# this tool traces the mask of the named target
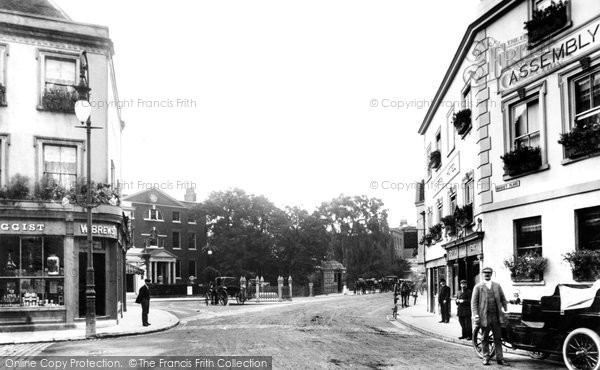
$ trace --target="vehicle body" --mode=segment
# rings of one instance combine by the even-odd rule
[[[528,351],[531,357],[537,359],[545,359],[551,354],[562,355],[566,366],[570,369],[600,369],[600,335],[600,280],[594,284],[558,284],[552,296],[544,296],[539,300],[523,299],[521,313],[510,312],[506,314],[506,321],[502,326],[502,340],[505,347]],[[473,338],[473,345],[478,355],[482,358],[482,332],[480,327],[475,327]],[[490,353],[494,354],[493,339],[490,339]]]
[[[232,277],[217,277],[207,291],[205,296],[207,306],[209,303],[216,304],[227,305],[230,298],[235,298],[238,304],[244,304],[250,297],[250,293],[245,285],[243,287],[238,278]]]

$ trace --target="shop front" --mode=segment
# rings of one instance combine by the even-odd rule
[[[459,282],[463,279],[467,281],[468,288],[472,289],[479,281],[480,271],[482,267],[483,253],[482,243],[484,234],[483,232],[475,232],[463,238],[458,238],[442,246],[446,249],[447,268],[448,274],[447,283],[451,290],[452,295],[455,296],[460,289]]]
[[[0,311],[0,331],[30,330],[73,327],[80,318],[85,316],[85,284],[87,252],[85,213],[83,208],[53,204],[28,203],[22,202],[19,207],[0,205]],[[95,213],[93,230],[94,242],[94,265],[96,282],[96,310],[99,318],[116,318],[118,301],[122,301],[124,285],[121,272],[124,265],[122,215],[119,208],[101,206],[103,213]]]

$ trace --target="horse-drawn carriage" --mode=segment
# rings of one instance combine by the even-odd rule
[[[539,300],[522,300],[522,313],[507,313],[505,323],[502,327],[502,335],[503,343],[506,347],[528,351],[530,356],[537,359],[545,359],[551,354],[562,355],[565,365],[570,369],[591,369],[598,370],[600,366],[599,354],[600,350],[600,287],[600,280],[593,284],[558,284],[552,296],[544,296]],[[473,337],[473,345],[477,353],[482,357],[482,332],[480,328],[475,328],[476,333]],[[492,355],[495,350],[490,332],[490,351]]]
[[[217,277],[214,282],[205,294],[206,305],[212,304],[217,305],[215,304],[227,305],[230,298],[235,298],[238,304],[243,304],[252,297],[249,297],[251,293],[246,286],[240,283],[240,280],[233,277]]]

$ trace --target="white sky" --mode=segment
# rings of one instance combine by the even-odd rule
[[[161,1],[149,0],[54,0],[74,21],[108,26],[115,46],[115,61],[120,100],[128,105],[122,110],[125,121],[123,182],[134,187],[124,191],[130,194],[138,190],[137,183],[164,183],[171,195],[183,200],[184,182],[195,182],[199,200],[203,200],[212,191],[238,187],[252,193],[265,195],[279,206],[298,205],[309,210],[341,193],[381,198],[390,212],[390,224],[395,227],[403,217],[413,224],[417,215],[414,207],[415,191],[383,189],[393,183],[413,182],[422,178],[424,170],[423,138],[416,132],[427,110],[415,108],[414,104],[432,99],[467,27],[475,19],[478,0],[439,0],[412,2],[403,0],[204,1],[192,0]],[[413,108],[382,107],[394,101],[413,102]],[[195,101],[195,107],[177,107],[177,99]],[[145,101],[160,101],[173,107],[147,107]],[[371,107],[371,99],[377,99],[378,107]],[[378,189],[370,188],[373,181],[378,183]]]

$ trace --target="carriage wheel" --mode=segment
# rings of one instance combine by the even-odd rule
[[[532,358],[538,360],[543,360],[549,357],[550,354],[546,352],[534,351],[528,351],[528,355]]]
[[[586,328],[578,328],[570,333],[565,340],[563,346],[563,360],[568,369],[572,370],[577,369],[589,369],[598,370],[600,367],[599,355],[600,345],[600,338],[596,332]]]
[[[483,331],[481,327],[477,326],[474,331],[472,338],[473,348],[480,358],[483,358],[483,349],[482,345],[483,335]],[[491,330],[488,335],[489,347],[489,353],[490,358],[495,357],[495,347],[493,334]]]
[[[224,306],[226,306],[228,302],[228,297],[226,293],[224,292],[223,292],[219,294],[218,299],[218,303]]]

